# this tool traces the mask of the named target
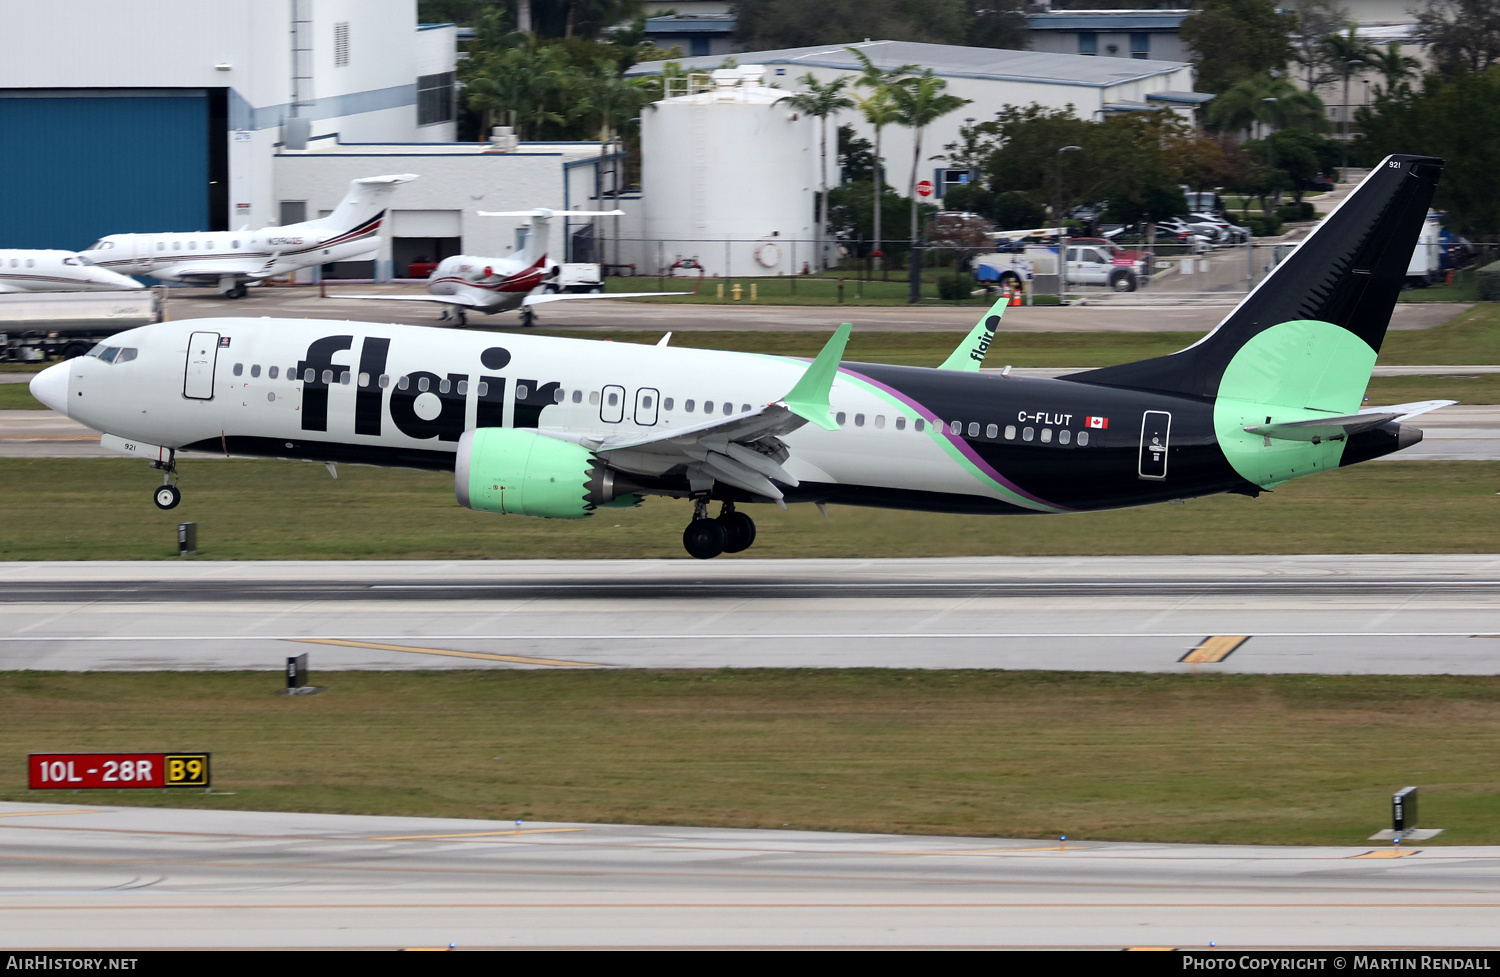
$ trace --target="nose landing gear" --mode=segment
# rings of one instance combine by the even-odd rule
[[[152,461],[151,466],[156,469],[163,471],[163,484],[153,491],[153,502],[160,510],[169,510],[174,508],[180,503],[182,495],[176,484],[177,476],[175,458],[166,462]]]
[[[756,537],[756,528],[752,519],[746,514],[736,511],[732,503],[725,502],[717,518],[707,518],[708,501],[704,498],[694,500],[694,517],[683,533],[684,547],[692,557],[699,559],[711,559],[725,552],[734,553],[748,549]]]

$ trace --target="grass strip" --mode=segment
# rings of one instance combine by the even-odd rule
[[[8,459],[0,469],[0,490],[8,501],[0,529],[0,560],[176,559],[176,528],[179,522],[198,522],[199,559],[386,559],[685,558],[679,538],[690,514],[688,502],[654,497],[635,510],[605,509],[584,520],[547,520],[473,512],[456,505],[451,474],[341,465],[337,482],[317,463],[199,458],[182,461],[183,504],[171,511],[156,510],[148,497],[161,478],[136,459]],[[1019,517],[944,514],[831,506],[826,521],[811,505],[747,507],[760,529],[752,557],[924,557],[961,555],[1229,554],[1494,552],[1495,539],[1474,527],[1500,525],[1500,462],[1375,462],[1298,479],[1256,499],[1229,495],[1105,512]]]
[[[12,758],[0,780],[0,799],[420,816],[846,830],[989,836],[1220,843],[1355,845],[1389,822],[1390,793],[1409,784],[1421,785],[1423,824],[1447,829],[1434,844],[1500,844],[1500,678],[1466,676],[1279,676],[892,670],[531,671],[500,668],[457,672],[315,672],[320,696],[276,697],[280,673],[0,673],[0,752]],[[27,792],[21,757],[30,752],[150,750],[211,750],[217,796],[193,791]]]

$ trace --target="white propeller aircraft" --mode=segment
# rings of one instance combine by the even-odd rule
[[[200,284],[216,284],[220,292],[230,298],[244,298],[247,285],[329,262],[364,259],[375,254],[382,242],[379,235],[391,195],[397,187],[418,177],[410,173],[354,179],[345,197],[328,217],[258,230],[114,234],[102,238],[82,253],[97,265],[125,274],[148,275],[161,280]]]
[[[44,404],[104,433],[103,445],[149,461],[165,474],[152,495],[160,509],[178,505],[178,451],[382,465],[453,472],[458,504],[483,512],[580,519],[603,507],[631,507],[649,494],[693,501],[683,545],[697,559],[747,549],[756,537],[744,504],[836,503],[956,513],[1072,513],[1231,493],[1253,497],[1286,481],[1387,455],[1422,440],[1407,420],[1452,401],[1360,408],[1443,164],[1428,157],[1389,156],[1208,335],[1179,352],[1055,379],[979,372],[1005,309],[1002,299],[938,369],[840,361],[851,326],[842,325],[815,359],[523,335],[439,331],[417,326],[270,318],[197,319],[132,328],[33,377],[29,390]]]
[[[0,293],[19,292],[85,291],[141,289],[144,285],[124,275],[99,267],[85,255],[63,250],[40,250],[0,249]]]
[[[425,296],[367,295],[344,295],[340,298],[370,300],[430,302],[449,306],[440,318],[466,325],[468,310],[492,314],[520,309],[522,326],[530,327],[536,322],[532,306],[556,301],[624,298],[680,294],[673,292],[603,293],[540,292],[547,281],[557,279],[558,269],[548,258],[550,223],[555,217],[582,217],[621,216],[625,211],[557,211],[543,208],[522,211],[476,212],[483,217],[529,217],[531,225],[521,252],[505,257],[457,255],[443,259],[428,277]]]

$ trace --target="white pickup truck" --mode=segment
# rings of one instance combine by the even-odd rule
[[[544,291],[550,293],[561,292],[598,293],[603,291],[600,265],[596,263],[564,263],[556,266],[556,277],[544,280]]]
[[[1147,277],[1147,271],[1142,260],[1116,257],[1107,246],[1080,243],[1067,245],[1066,284],[1071,285],[1100,285],[1122,292],[1134,291]],[[1032,245],[1020,249],[976,256],[972,261],[976,277],[981,282],[989,281],[1015,286],[1030,282],[1035,275],[1058,275],[1058,247],[1054,245]]]

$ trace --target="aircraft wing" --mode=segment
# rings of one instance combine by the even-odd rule
[[[435,303],[453,306],[462,306],[479,309],[486,308],[485,304],[472,297],[457,295],[444,296],[428,295],[414,296],[410,295],[341,294],[328,296],[332,298],[389,301],[405,301]]]
[[[547,293],[528,295],[522,302],[523,307],[558,301],[614,299],[655,296],[687,295],[691,292],[672,292],[614,293]]]
[[[606,462],[626,470],[662,472],[681,464],[691,476],[720,481],[781,503],[784,494],[771,479],[794,488],[800,482],[782,466],[791,453],[780,437],[810,422],[830,430],[838,430],[838,424],[830,417],[829,396],[852,326],[842,324],[796,384],[782,399],[754,410],[645,436],[625,435],[586,440],[586,444]]]
[[[1376,428],[1388,423],[1403,421],[1429,411],[1453,404],[1457,401],[1441,400],[1367,408],[1354,415],[1332,416],[1248,426],[1243,430],[1271,439],[1318,442],[1337,439]]]
[[[257,260],[255,261],[233,262],[216,265],[194,265],[190,268],[176,273],[178,277],[184,280],[216,280],[229,276],[258,280],[270,277],[271,273],[266,269],[268,262]],[[141,272],[149,275],[151,271]],[[166,267],[171,271],[171,266]]]

